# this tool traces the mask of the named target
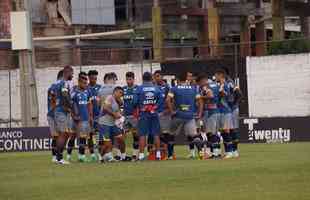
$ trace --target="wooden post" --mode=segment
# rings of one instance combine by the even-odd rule
[[[213,56],[218,56],[218,55],[220,51],[219,47],[220,37],[220,20],[218,10],[215,6],[215,2],[212,0],[211,1],[209,0],[208,3],[208,26],[209,39],[210,49],[210,55]]]
[[[153,36],[153,42],[154,60],[158,62],[159,62],[163,59],[162,55],[163,47],[162,26],[162,22],[161,9],[159,6],[159,4],[158,0],[154,0],[154,5],[152,9],[152,18]]]
[[[282,0],[272,0],[272,14],[273,32],[273,40],[283,40],[285,37],[285,30],[284,23],[285,25],[284,16],[284,3],[286,3]]]

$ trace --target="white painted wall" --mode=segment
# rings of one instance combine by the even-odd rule
[[[142,81],[142,73],[146,71],[154,71],[160,69],[160,64],[156,63],[153,63],[152,66],[148,63],[143,63],[143,70],[140,64],[111,65],[103,66],[83,66],[81,70],[87,72],[91,69],[96,69],[99,73],[98,79],[98,83],[103,84],[103,78],[105,73],[114,72],[117,74],[119,80],[118,80],[117,84],[122,86],[126,84],[125,79],[125,73],[128,71],[133,71],[136,75],[137,82],[139,85]],[[47,104],[47,90],[50,85],[55,81],[58,72],[62,68],[46,68],[42,69],[38,69],[35,71],[36,75],[37,90],[38,94],[39,104],[39,126],[46,126],[47,124],[46,120]],[[2,121],[8,121],[9,119],[9,72],[3,69],[0,73],[0,82],[1,88],[0,92],[0,127],[7,127],[8,123],[1,122]],[[20,103],[20,96],[19,94],[20,90],[19,74],[19,70],[11,70],[12,107],[12,118],[15,120],[20,121],[21,116]],[[74,80],[76,81],[77,76],[80,71],[80,67],[74,67]],[[20,123],[13,123],[13,127],[20,126]]]
[[[247,73],[248,87],[249,109],[249,113],[250,117],[276,117],[299,116],[310,116],[310,54],[293,54],[291,55],[270,56],[260,57],[247,57]]]

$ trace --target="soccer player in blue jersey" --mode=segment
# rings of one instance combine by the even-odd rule
[[[161,92],[161,98],[158,109],[160,122],[161,134],[161,141],[165,143],[167,145],[168,153],[168,159],[172,159],[176,156],[173,154],[174,136],[168,132],[170,132],[171,121],[171,117],[168,111],[166,104],[166,100],[168,93],[170,89],[169,85],[163,80],[162,76],[162,72],[160,70],[156,70],[158,71],[155,71],[153,76],[154,82],[159,88]]]
[[[70,88],[67,81],[72,80],[73,76],[73,70],[70,66],[66,66],[63,71],[63,80],[60,81],[56,84],[55,89],[56,94],[53,98],[52,96],[53,101],[56,101],[55,114],[55,118],[56,130],[59,135],[57,138],[57,151],[56,156],[58,165],[59,164],[69,164],[63,158],[63,151],[67,140],[68,134],[67,136],[68,128],[68,119],[72,109],[72,104],[70,94]]]
[[[240,89],[235,83],[232,79],[229,78],[228,81],[229,87],[231,91],[230,90],[229,106],[231,107],[232,113],[232,126],[230,130],[230,132],[232,139],[232,154],[234,158],[238,158],[239,156],[238,145],[240,137],[239,128],[239,104],[242,98],[242,93]]]
[[[99,119],[99,141],[101,141],[101,154],[102,158],[101,161],[102,163],[106,162],[110,162],[114,161],[112,153],[112,139],[119,144],[121,153],[121,160],[126,161],[126,148],[122,133],[123,133],[123,125],[125,118],[121,114],[120,107],[122,103],[123,91],[123,87],[115,87],[112,95],[108,95],[104,100],[101,106],[101,116]]]
[[[220,140],[220,136],[218,135],[219,127],[219,119],[220,115],[218,107],[219,97],[219,89],[220,89],[219,85],[215,82],[211,80],[208,80],[206,76],[204,79],[205,84],[203,88],[201,90],[202,98],[203,96],[205,106],[204,107],[204,122],[206,129],[208,140],[211,146],[212,157],[216,159],[220,158],[221,156]]]
[[[135,85],[135,74],[132,72],[127,72],[126,75],[126,81],[127,85],[123,88],[124,92],[123,101],[124,102],[123,107],[124,111],[123,111],[125,118],[125,124],[124,128],[126,133],[131,133],[133,137],[133,148],[132,159],[135,160],[138,158],[139,148],[139,137],[137,131],[137,122],[138,124],[137,116],[135,116],[135,107],[137,99],[137,85]]]
[[[220,69],[216,71],[215,76],[216,80],[219,85],[219,98],[218,107],[220,114],[219,126],[221,131],[221,136],[223,137],[225,153],[225,159],[228,159],[233,157],[232,151],[233,151],[232,139],[232,135],[230,134],[230,130],[232,127],[232,110],[230,106],[229,105],[229,101],[231,94],[231,87],[232,87],[227,80],[227,76],[225,70],[221,69]]]
[[[100,113],[99,97],[98,94],[101,87],[101,85],[97,84],[97,80],[98,72],[95,70],[90,70],[88,73],[88,77],[89,81],[88,90],[90,96],[90,100],[92,104],[93,112],[93,124],[91,124],[91,130],[87,143],[88,143],[88,147],[91,154],[91,161],[96,161],[97,159],[97,157],[94,151],[94,137],[98,132],[98,120]]]
[[[197,128],[195,118],[196,112],[199,119],[201,119],[203,110],[203,101],[198,91],[196,86],[191,85],[187,84],[186,79],[186,73],[183,73],[178,76],[179,84],[172,88],[168,94],[166,102],[170,113],[172,114],[171,131],[172,135],[177,135],[182,131],[193,140],[197,137],[200,135],[197,133]],[[197,148],[201,148],[201,144],[196,143]]]
[[[161,98],[161,92],[159,88],[152,83],[152,74],[149,72],[145,72],[143,75],[143,84],[137,88],[137,106],[139,110],[138,130],[139,134],[139,153],[138,160],[145,160],[144,150],[146,142],[146,136],[154,137],[154,140],[156,152],[155,156],[157,160],[161,160],[160,143],[160,136],[159,138],[160,130],[160,126],[158,109]]]
[[[79,73],[78,82],[78,86],[72,95],[73,108],[73,112],[72,116],[74,121],[79,140],[79,151],[78,160],[81,162],[86,162],[85,149],[85,147],[87,143],[87,138],[89,135],[91,130],[90,125],[92,122],[93,118],[92,113],[93,109],[92,108],[92,104],[90,100],[90,95],[88,89],[87,91],[88,85],[88,78],[86,73],[85,72],[81,72]]]
[[[58,134],[56,130],[55,119],[54,111],[56,106],[56,86],[60,81],[63,77],[63,70],[62,70],[58,72],[57,77],[57,81],[51,85],[48,89],[47,100],[48,110],[47,115],[47,119],[50,130],[50,132],[52,139],[51,145],[52,153],[52,162],[57,162],[56,156],[57,150],[56,145]]]

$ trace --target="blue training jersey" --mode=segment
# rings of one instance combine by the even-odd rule
[[[231,113],[232,111],[231,107],[229,103],[231,98],[231,92],[233,88],[230,88],[233,86],[227,81],[224,82],[222,89],[220,85],[220,93],[218,105],[219,111],[221,113]],[[222,93],[223,95],[220,94]]]
[[[98,96],[98,94],[101,87],[101,85],[97,84],[93,86],[89,86],[88,89],[89,94],[91,103],[92,103],[93,109],[93,115],[94,119],[97,119],[99,117],[100,113],[99,94]]]
[[[160,97],[161,97],[159,102],[159,106],[158,111],[159,113],[164,111],[166,108],[166,106],[165,101],[169,91],[170,91],[170,89],[169,85],[163,82],[163,84],[157,84],[158,88],[159,88],[161,93]]]
[[[205,110],[209,111],[208,112],[208,115],[213,115],[211,114],[218,113],[219,111],[218,107],[219,101],[219,89],[220,89],[219,85],[215,82],[211,81],[213,82],[209,82],[208,85],[209,88],[212,92],[212,98],[208,98],[205,103]]]
[[[176,116],[177,118],[186,119],[191,120],[189,119],[194,119],[195,114],[197,110],[196,101],[201,96],[199,93],[199,89],[198,91],[197,86],[187,85],[179,85],[172,88],[171,89],[168,95],[174,99],[174,102],[176,110]]]
[[[158,109],[160,101],[161,96],[161,92],[159,88],[152,83],[151,82],[149,83],[144,83],[140,86],[138,86],[137,91],[137,105],[139,109],[139,115],[142,116],[149,116],[158,115]]]
[[[89,114],[88,105],[90,102],[90,95],[88,90],[81,90],[78,88],[76,89],[75,89],[72,95],[72,99],[74,111],[75,115],[77,115],[81,121],[88,121],[89,119]]]
[[[55,86],[56,98],[56,105],[55,112],[67,113],[65,106],[70,106],[71,102],[71,94],[70,96],[71,91],[70,86],[68,81],[61,80],[57,82]]]
[[[135,85],[131,87],[127,86],[124,86],[123,88],[124,92],[123,101],[124,102],[123,107],[124,111],[124,115],[127,116],[133,115],[135,109],[135,105],[137,100],[137,90],[138,86]]]
[[[52,104],[51,106],[53,96],[56,96],[56,86],[59,81],[57,81],[51,85],[48,89],[47,100],[47,116],[52,117],[54,117],[54,109],[52,109]]]

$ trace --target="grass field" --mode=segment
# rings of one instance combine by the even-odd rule
[[[269,200],[310,200],[310,143],[293,143],[289,144],[241,144],[241,158],[237,160],[220,160],[194,161],[185,159],[187,152],[186,147],[177,147],[178,161],[169,161],[134,163],[116,163],[104,165],[93,163],[82,164],[76,163],[66,166],[58,166],[50,162],[49,152],[21,153],[6,153],[0,154],[0,200],[14,199],[23,200],[45,200],[54,199],[95,200],[102,199],[112,200],[116,199],[133,200],[148,199],[146,200],[176,199],[180,200],[201,199],[215,200],[219,199],[232,200],[254,200],[258,199]]]

